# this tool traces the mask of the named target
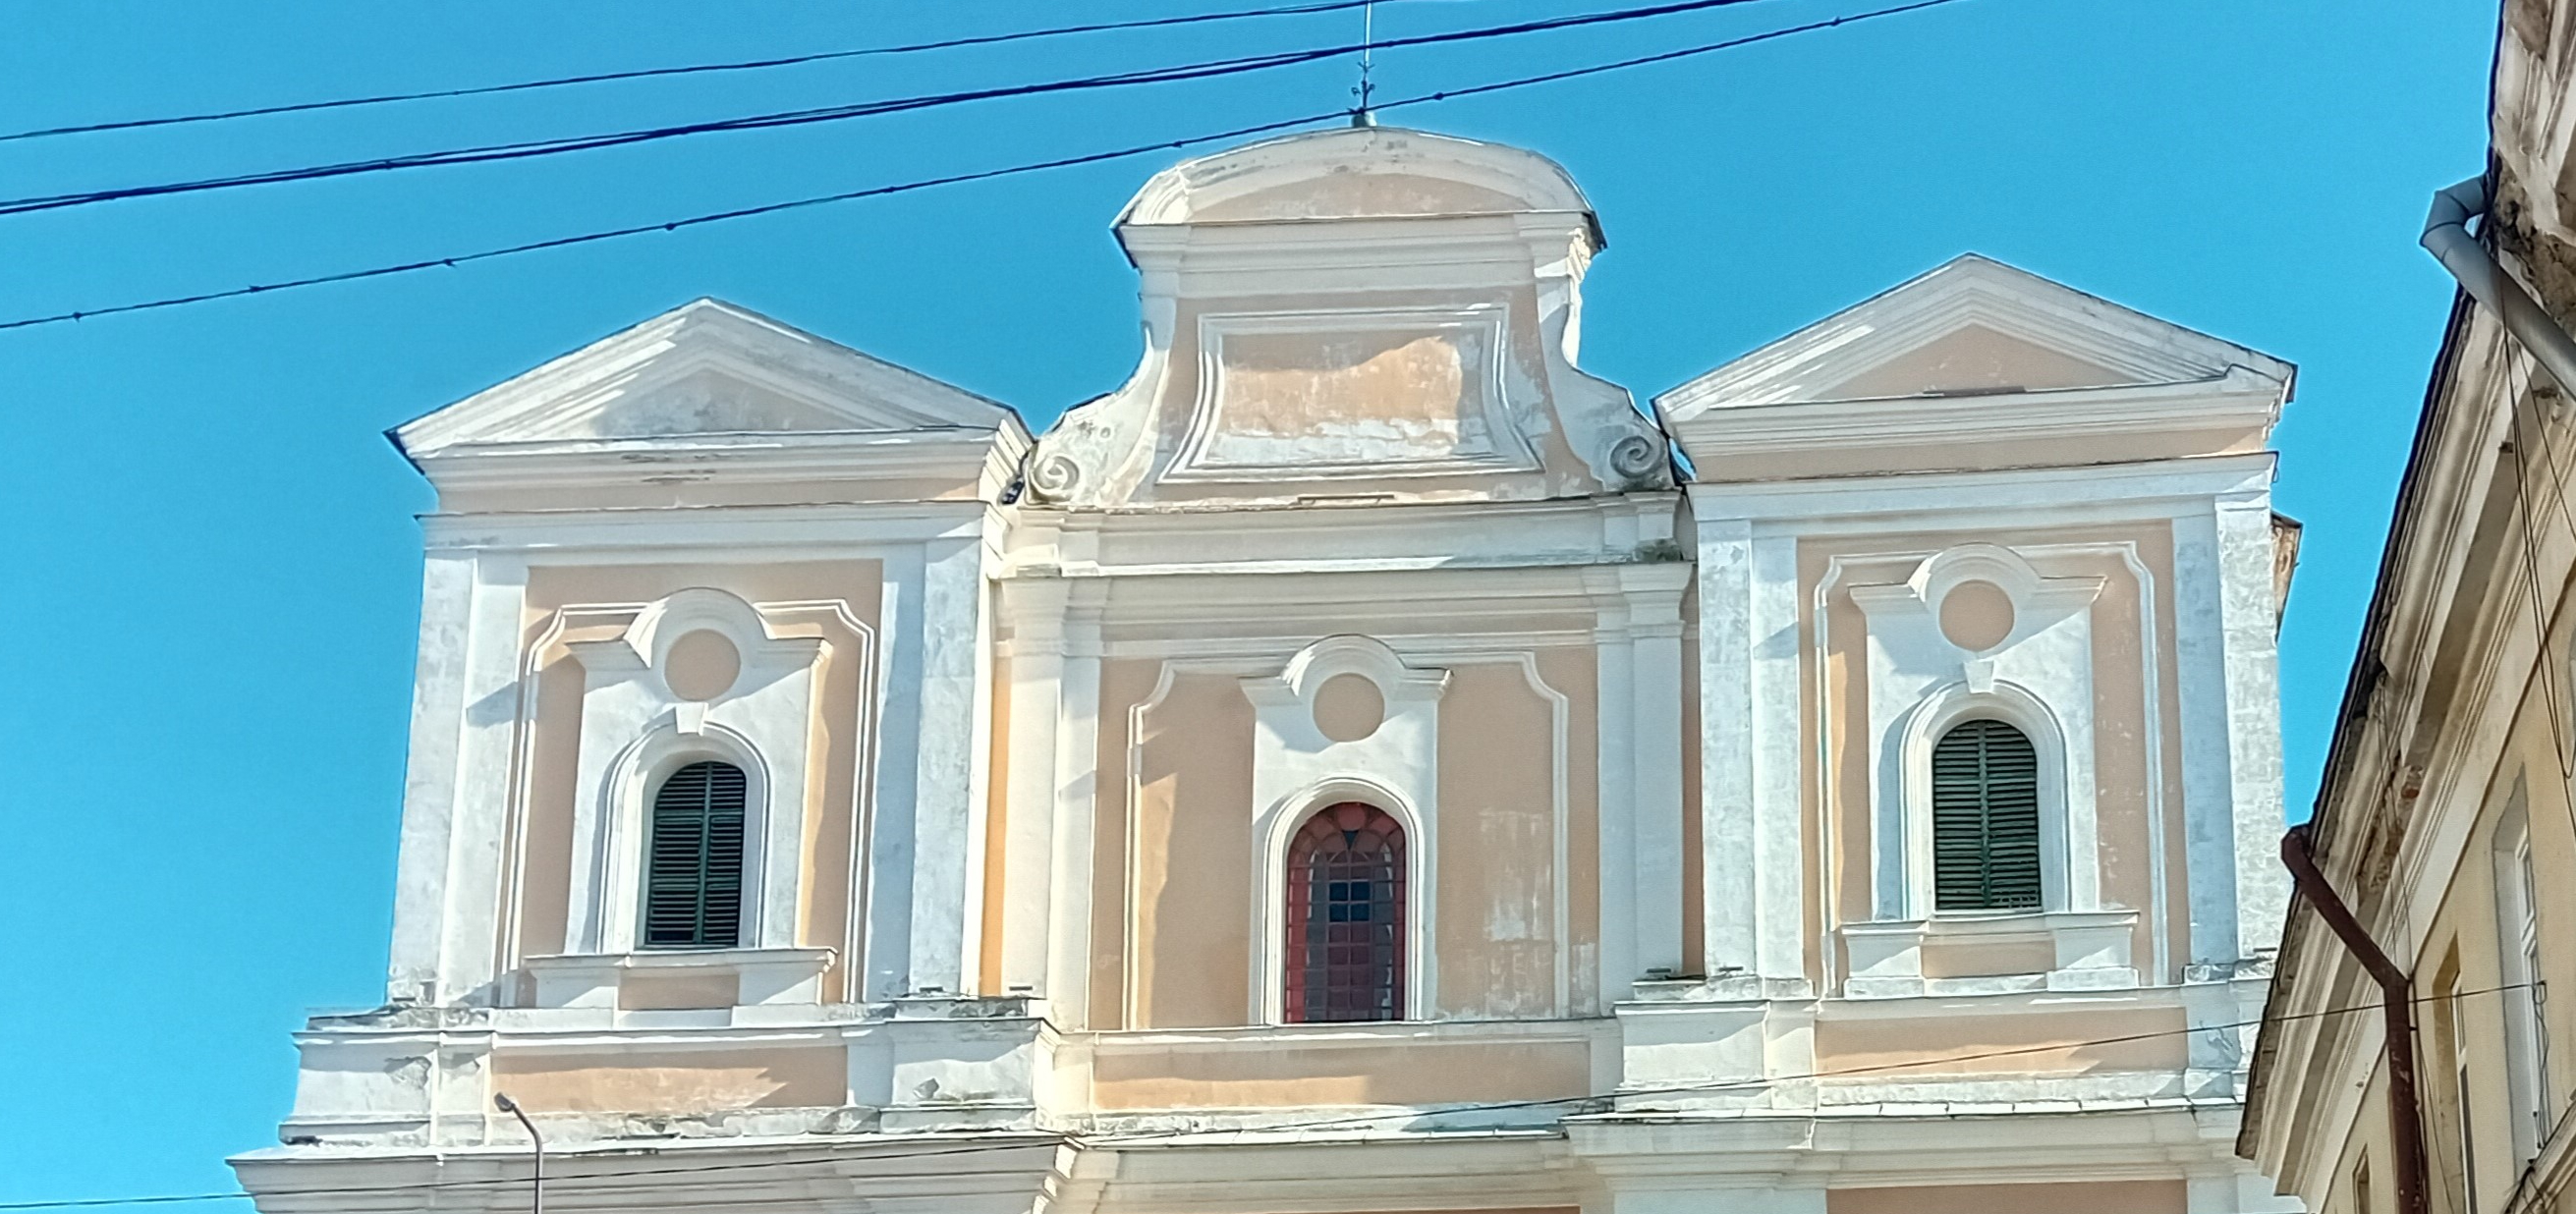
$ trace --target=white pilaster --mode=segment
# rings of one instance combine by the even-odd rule
[[[887,645],[878,716],[881,732],[873,815],[867,840],[868,888],[864,998],[873,1002],[910,993],[918,768],[915,758],[923,731],[922,699],[917,693],[923,670],[921,613],[924,564],[917,550],[886,559],[880,622]]]
[[[985,843],[990,664],[981,541],[973,536],[937,541],[926,547],[918,611],[913,622],[919,648],[919,730],[910,754],[914,770],[913,865],[908,991],[966,992],[976,973],[982,914],[981,879]]]
[[[1767,535],[1753,541],[1748,634],[1752,710],[1751,771],[1755,830],[1751,854],[1756,883],[1756,970],[1769,994],[1801,993],[1807,986],[1803,939],[1806,854],[1804,826],[1802,714],[1805,710],[1799,653],[1798,540],[1793,534]]]
[[[2275,947],[2287,907],[2290,880],[2277,858],[2284,821],[2284,776],[2281,744],[2274,542],[2268,493],[2254,493],[2220,499],[2216,515],[2221,620],[2224,639],[2238,923],[2236,958]]]
[[[485,554],[474,565],[463,667],[463,701],[456,721],[457,737],[449,813],[444,926],[437,977],[440,1002],[466,1000],[498,975],[496,923],[503,872],[520,657],[525,568],[517,561]]]
[[[470,553],[432,551],[425,563],[415,681],[388,976],[388,1001],[437,1001],[446,906],[459,744],[467,699],[468,640],[474,601],[474,556]]]
[[[1009,687],[1006,771],[994,777],[1006,780],[1001,978],[1003,992],[1045,990],[1050,946],[1049,916],[1055,867],[1057,731],[1063,715],[1064,613],[1070,584],[1060,578],[1022,577],[999,584],[999,605],[1010,633],[1007,650]]]
[[[1102,583],[1095,581],[1075,587],[1066,604],[1061,645],[1060,717],[1055,728],[1049,801],[1055,817],[1049,955],[1045,988],[1050,1014],[1060,1026],[1077,1028],[1089,1026],[1092,922],[1095,873],[1094,832],[1100,765],[1097,728],[1100,709]]]
[[[1603,568],[1590,575],[1596,599],[1595,661],[1598,806],[1599,973],[1597,983],[1587,978],[1576,984],[1591,995],[1578,1001],[1577,1014],[1598,1014],[1584,1003],[1624,998],[1631,984],[1644,975],[1638,944],[1641,860],[1639,807],[1636,796],[1637,706],[1634,690],[1637,654],[1628,623],[1629,607],[1614,570]]]
[[[1609,976],[1608,991],[1657,967],[1682,972],[1690,968],[1682,954],[1683,882],[1683,815],[1697,809],[1682,805],[1682,660],[1680,604],[1692,574],[1689,566],[1675,563],[1620,566],[1619,571],[1625,602],[1630,707],[1625,748],[1632,773],[1629,783],[1633,852],[1628,871],[1618,879],[1631,890],[1634,924],[1632,974]],[[1606,880],[1603,890],[1619,888]]]
[[[2189,963],[2226,965],[2240,958],[2236,820],[2233,798],[2233,741],[2222,573],[2217,517],[2214,512],[2177,517],[2173,522],[2178,686],[2183,751],[2182,792],[2190,923]]]
[[[1752,660],[1752,537],[1749,519],[1707,517],[1697,488],[1691,496],[1703,512],[1697,523],[1701,721],[1701,806],[1703,969],[1709,977],[1756,974],[1756,883],[1752,863],[1756,827],[1754,801]]]

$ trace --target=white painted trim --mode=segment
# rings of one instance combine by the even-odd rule
[[[592,830],[577,830],[573,912],[578,954],[625,954],[644,948],[640,935],[650,803],[663,782],[681,767],[700,761],[722,762],[740,769],[747,778],[743,873],[740,915],[742,937],[731,948],[791,947],[795,941],[773,939],[765,918],[778,902],[768,886],[781,869],[794,870],[793,853],[779,854],[772,835],[780,823],[772,801],[777,783],[756,745],[740,732],[708,721],[689,729],[675,716],[660,722],[611,761]],[[593,832],[604,835],[598,842],[583,846]]]
[[[1176,453],[1156,477],[1165,482],[1293,481],[1539,471],[1543,464],[1512,410],[1506,368],[1510,354],[1509,306],[1496,301],[1453,305],[1321,309],[1287,312],[1202,312],[1198,322],[1198,389],[1189,423]],[[1463,366],[1464,384],[1482,395],[1476,407],[1488,449],[1441,456],[1412,457],[1385,455],[1336,461],[1301,447],[1293,458],[1273,461],[1223,459],[1211,452],[1231,427],[1224,416],[1229,385],[1225,347],[1230,338],[1306,334],[1374,334],[1378,333],[1441,333],[1473,336],[1483,342],[1480,364]]]
[[[1283,1001],[1285,960],[1286,846],[1297,827],[1318,808],[1348,799],[1372,804],[1396,818],[1407,833],[1406,1019],[1428,1019],[1439,1006],[1436,988],[1439,706],[1450,678],[1447,669],[1414,669],[1380,640],[1343,634],[1318,640],[1292,656],[1276,674],[1244,677],[1241,686],[1255,708],[1256,725],[1251,743],[1254,786],[1247,841],[1256,875],[1249,915],[1256,956],[1248,1005],[1260,1023],[1286,1023]],[[1384,702],[1383,720],[1367,737],[1338,742],[1323,735],[1314,718],[1316,696],[1327,682],[1340,675],[1361,676],[1377,688]]]
[[[636,609],[618,637],[566,645],[586,676],[577,768],[565,952],[622,953],[638,949],[645,822],[653,792],[670,772],[694,760],[721,761],[743,770],[747,779],[741,947],[795,948],[800,930],[815,675],[825,642],[819,637],[779,637],[761,609],[721,590],[686,588]],[[663,668],[672,643],[697,629],[715,632],[731,643],[741,662],[734,684],[709,702],[686,701],[668,687]],[[613,605],[564,608],[557,621],[612,619],[624,610]],[[520,783],[510,800],[525,803],[532,795],[523,739]],[[835,610],[864,637],[865,628],[841,606]],[[543,659],[539,648],[520,658],[523,669]],[[534,706],[522,696],[522,715]]]
[[[838,417],[852,430],[972,425],[989,431],[1018,424],[1015,413],[1000,404],[725,302],[702,298],[619,332],[397,428],[398,443],[415,458],[465,444],[543,437],[610,407],[640,379],[658,383],[714,368]]]
[[[1260,1025],[1288,1025],[1284,1003],[1285,963],[1286,847],[1297,829],[1318,810],[1344,802],[1361,802],[1379,809],[1395,819],[1406,834],[1406,957],[1404,1021],[1429,1020],[1436,1010],[1436,960],[1431,954],[1437,908],[1435,821],[1394,790],[1361,777],[1340,776],[1323,779],[1267,807],[1254,818],[1250,846],[1258,868],[1252,909],[1256,948],[1252,996]]]
[[[2148,876],[2154,910],[2148,916],[2152,974],[2156,983],[2170,981],[2170,909],[2165,849],[2173,828],[2163,779],[2164,745],[2159,603],[2152,572],[2140,561],[2133,541],[2034,544],[2016,549],[2023,559],[2045,563],[2066,556],[2117,555],[2138,580],[2142,709],[2146,725],[2141,741],[2146,759],[2148,813],[2154,846],[2148,850]],[[1920,563],[1928,554],[1920,552],[1839,553],[1830,559],[1813,596],[1815,628],[1810,655],[1821,665],[1834,643],[1828,608],[1848,569],[1858,565]],[[1921,917],[1908,901],[1888,901],[1890,890],[1906,886],[1904,878],[1890,878],[1879,863],[1873,863],[1873,887],[1877,920]],[[1822,731],[1815,738],[1813,760],[1822,772],[1821,793],[1825,804],[1835,804],[1838,769]],[[1822,827],[1820,866],[1829,866],[1841,846],[1830,814]],[[1816,711],[1820,720],[1829,720],[1837,710],[1829,690],[1819,686]],[[1826,913],[1828,933],[1839,929],[1839,918],[1830,904]],[[2080,868],[2073,859],[2081,853],[2070,839],[2068,854],[2069,869]],[[1826,951],[1827,984],[1832,986],[1834,954]],[[2018,610],[2015,635],[2029,632]],[[1819,867],[1817,880],[1829,879],[1830,867]],[[2177,609],[2184,605],[2184,589],[2177,587]],[[2187,775],[2193,756],[2184,755]],[[2079,744],[2070,737],[2068,755]],[[1928,576],[1922,587],[1933,589]]]
[[[2275,398],[2285,398],[2294,369],[2286,362],[2104,300],[1993,259],[1970,252],[1764,346],[1656,398],[1656,409],[1680,425],[1711,414],[1721,418],[1748,405],[1778,402],[1818,402],[1842,383],[1968,326],[1984,327],[2119,374],[2135,385],[2175,385],[2233,373],[2270,385]]]
[[[1895,758],[1902,776],[1898,796],[1881,811],[1893,810],[1897,821],[1881,820],[1880,834],[1873,838],[1873,854],[1885,853],[1887,840],[1896,840],[1892,864],[1885,857],[1873,866],[1879,876],[1878,917],[1882,920],[1924,920],[1940,914],[1934,905],[1935,871],[1933,851],[1931,759],[1934,747],[1950,729],[1972,718],[1996,719],[2016,728],[2032,743],[2038,757],[2043,911],[2098,910],[2099,846],[2080,850],[2075,840],[2095,838],[2092,790],[2069,774],[2079,763],[2070,751],[2067,731],[2049,705],[2030,689],[1999,679],[1982,692],[1961,681],[1936,688],[1905,715],[1898,734]],[[2090,762],[2080,764],[2089,775]]]
[[[2214,496],[2266,489],[2277,461],[2269,451],[2239,455],[2061,468],[2016,469],[1980,472],[1917,472],[1744,483],[1690,483],[1686,488],[1700,518],[1745,518],[1771,524],[1795,524],[1802,534],[1818,535],[1842,532],[1888,533],[1911,529],[1918,521],[1983,517],[1991,527],[1994,514],[2016,511],[2015,522],[2027,526],[2079,521],[2134,521],[2142,512],[2179,518],[2207,511]]]

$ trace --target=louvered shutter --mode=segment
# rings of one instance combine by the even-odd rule
[[[2002,721],[1978,719],[1961,723],[1939,739],[1932,753],[1933,841],[1936,909],[1945,910],[2038,908],[2042,902],[2037,755],[2026,735]]]
[[[719,948],[739,945],[747,781],[740,768],[721,762],[697,762],[675,771],[658,789],[652,807],[648,844],[643,946],[649,948]]]

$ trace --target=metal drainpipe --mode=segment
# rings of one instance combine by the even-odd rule
[[[2484,176],[2468,179],[2436,193],[2421,236],[2421,245],[2436,257],[2473,299],[2496,314],[2512,336],[2535,358],[2564,391],[2576,395],[2576,343],[2467,230],[2468,221],[2486,216],[2490,201]]]
[[[2399,1214],[2428,1214],[2425,1149],[2415,1060],[2410,976],[2382,951],[2314,863],[2309,844],[2309,825],[2292,826],[2281,841],[2281,857],[2293,875],[2297,887],[2381,988],[2389,1075],[2389,1115],[2396,1203]]]

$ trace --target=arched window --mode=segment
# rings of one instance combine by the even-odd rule
[[[1285,985],[1284,1014],[1289,1022],[1376,1021],[1404,1018],[1406,838],[1401,826],[1385,812],[1365,803],[1347,802],[1317,810],[1293,835],[1287,848]]]
[[[654,794],[648,835],[642,947],[654,949],[729,948],[740,945],[747,780],[742,769],[724,762],[702,761],[686,765],[671,774]]]
[[[1994,719],[1970,719],[1951,728],[1934,746],[1931,757],[1932,819],[1935,902],[1936,910],[2036,909],[2043,901],[2037,753],[2028,737],[2010,724]]]

